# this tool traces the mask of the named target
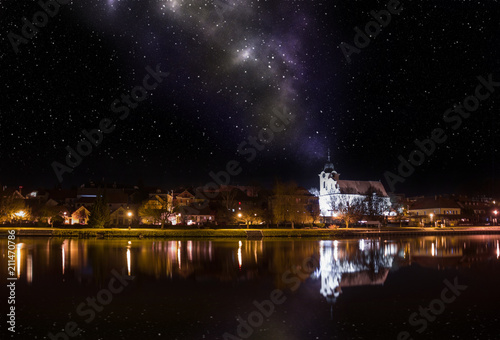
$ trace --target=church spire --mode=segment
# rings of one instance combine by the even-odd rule
[[[332,172],[334,171],[334,167],[332,163],[331,164],[330,155],[330,148],[328,148],[327,157],[327,162],[324,167],[324,171],[327,172]]]

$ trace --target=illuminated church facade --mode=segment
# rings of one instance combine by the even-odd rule
[[[319,189],[319,199],[320,215],[323,217],[337,218],[338,214],[335,207],[342,203],[352,204],[356,201],[364,200],[368,194],[375,192],[377,193],[378,206],[385,211],[380,211],[381,214],[387,214],[391,205],[389,197],[383,185],[380,181],[366,181],[344,180],[340,180],[340,174],[336,172],[333,165],[330,161],[330,155],[328,151],[328,160],[323,169],[319,175],[320,188]]]

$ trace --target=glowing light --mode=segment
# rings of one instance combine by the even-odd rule
[[[239,241],[239,248],[237,254],[238,258],[239,268],[241,271],[242,263],[242,243],[243,242]]]
[[[132,212],[129,211],[127,214],[128,217],[131,217],[132,216]]]
[[[63,276],[65,272],[65,248],[67,245],[67,240],[64,240],[62,246],[62,272]]]
[[[359,249],[362,251],[364,251],[365,247],[365,243],[364,239],[361,239],[359,242]]]
[[[177,256],[179,269],[181,269],[181,242],[179,241],[178,240]]]
[[[131,252],[130,248],[127,248],[127,254],[126,252],[127,260],[127,264],[128,274],[130,277],[131,273]]]
[[[239,212],[237,216],[240,218],[242,217],[242,214],[240,213]]]
[[[17,277],[19,278],[21,274],[21,250],[22,244],[20,243],[18,244],[17,245],[16,257],[17,259]]]
[[[193,241],[187,241],[187,246],[188,256],[188,260],[192,262],[193,257],[192,252],[192,247],[193,249],[192,242]]]
[[[497,259],[499,259],[500,257],[500,253],[499,242],[497,239]]]
[[[32,283],[33,277],[33,261],[31,253],[27,258],[27,281],[28,283]]]
[[[18,218],[19,217],[23,218],[25,216],[25,212],[21,210],[21,211],[16,212],[15,214]]]
[[[431,255],[433,256],[437,255],[435,253],[435,246],[433,242],[432,244],[431,251]]]

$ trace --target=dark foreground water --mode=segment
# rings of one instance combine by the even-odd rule
[[[9,285],[7,240],[0,241],[2,257],[1,274],[2,288],[1,292],[2,338],[39,339],[288,339],[500,339],[500,261],[499,236],[470,236],[466,237],[424,237],[404,239],[359,239],[334,241],[296,240],[261,241],[215,240],[172,241],[164,240],[87,240],[50,238],[18,238],[20,244],[16,251],[15,305],[8,305]],[[15,333],[9,332],[8,315],[10,306],[15,306]]]

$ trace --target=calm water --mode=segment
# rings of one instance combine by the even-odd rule
[[[261,241],[233,240],[88,240],[48,238],[19,238],[16,290],[16,339],[44,339],[52,332],[54,339],[380,339],[417,339],[500,339],[500,261],[499,236],[471,236],[467,237],[425,237],[402,239],[359,239],[334,241],[296,240]],[[0,242],[3,259],[0,272],[2,282],[1,298],[2,316],[8,313],[7,296],[7,242],[3,238]],[[7,337],[5,318],[2,318],[2,331]]]

